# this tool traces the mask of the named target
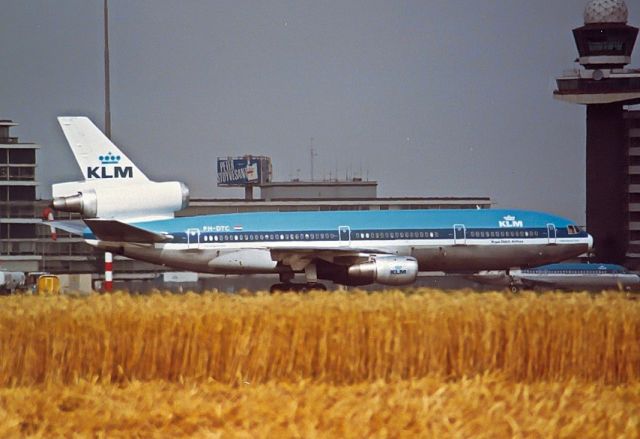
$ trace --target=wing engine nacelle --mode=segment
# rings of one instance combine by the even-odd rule
[[[54,209],[67,212],[79,213],[86,218],[116,218],[120,219],[135,218],[146,218],[150,219],[171,216],[177,211],[187,207],[189,200],[189,190],[183,182],[158,182],[144,181],[146,182],[107,186],[98,186],[83,188],[74,195],[56,197],[52,200]]]
[[[348,277],[350,281],[365,284],[376,282],[385,285],[399,286],[400,285],[407,285],[415,282],[418,274],[418,264],[416,259],[412,257],[398,256],[378,256],[370,261],[353,265],[348,268]]]

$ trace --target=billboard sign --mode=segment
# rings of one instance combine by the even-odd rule
[[[217,186],[241,186],[256,185],[258,186],[271,180],[271,159],[268,157],[262,157],[247,156],[243,157],[219,157],[217,160]]]

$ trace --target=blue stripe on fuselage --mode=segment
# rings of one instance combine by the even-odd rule
[[[353,229],[395,229],[450,228],[455,224],[463,224],[468,228],[497,228],[505,217],[515,217],[515,221],[522,221],[522,227],[544,228],[549,222],[560,228],[574,223],[560,217],[531,211],[486,209],[482,210],[409,210],[387,211],[326,211],[304,212],[260,212],[194,216],[134,224],[145,229],[153,231],[182,231],[193,228],[200,229],[219,226],[229,227],[232,232],[234,226],[239,226],[245,231],[266,232],[280,230],[330,230],[346,225]]]
[[[548,224],[554,224],[557,230],[557,237],[567,236],[566,226],[574,223],[564,218],[539,212],[517,210],[483,209],[434,210],[352,211],[275,212],[257,212],[233,214],[223,214],[182,217],[164,220],[136,223],[134,225],[150,231],[179,235],[190,229],[197,229],[202,233],[231,233],[246,232],[265,233],[335,231],[341,226],[349,226],[352,232],[360,230],[364,231],[433,230],[452,230],[454,225],[463,224],[468,231],[485,229],[502,230],[546,230]],[[85,233],[85,238],[93,240],[93,235],[88,229]],[[586,232],[582,231],[577,236],[586,236]],[[472,238],[467,234],[466,239]]]
[[[522,272],[533,273],[563,273],[567,272],[594,273],[628,273],[628,271],[625,267],[615,264],[582,263],[560,263],[558,264],[550,264],[524,270]]]

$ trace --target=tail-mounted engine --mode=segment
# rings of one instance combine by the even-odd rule
[[[136,183],[129,183],[120,185],[104,186],[97,185],[92,187],[83,188],[74,195],[54,197],[52,204],[55,210],[67,212],[79,213],[86,218],[128,218],[137,217],[144,218],[165,217],[188,206],[189,198],[189,191],[186,185],[180,182],[156,182],[147,181]]]

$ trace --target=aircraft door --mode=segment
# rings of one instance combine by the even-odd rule
[[[547,223],[548,237],[548,243],[551,244],[556,244],[556,239],[557,233],[556,228],[554,224],[549,223],[548,225]]]
[[[195,249],[199,248],[200,232],[200,230],[196,228],[191,228],[186,231],[187,237],[187,248],[190,249]]]
[[[348,226],[339,226],[339,240],[343,243],[349,244],[350,242],[350,227]]]
[[[466,229],[464,225],[462,224],[456,224],[453,226],[454,230],[454,245],[462,245],[466,244]]]

